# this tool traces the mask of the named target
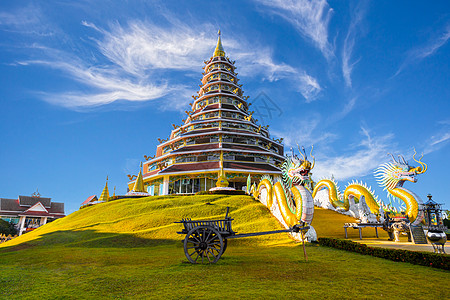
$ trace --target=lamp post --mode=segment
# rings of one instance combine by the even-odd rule
[[[447,240],[447,237],[445,231],[448,229],[443,225],[441,204],[439,204],[432,200],[432,194],[427,194],[428,200],[424,205],[426,228],[428,229],[427,236],[428,241],[432,244],[433,248],[436,253],[445,253],[444,249],[444,245]]]

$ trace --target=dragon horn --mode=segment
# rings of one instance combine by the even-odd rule
[[[300,147],[297,142],[298,149],[300,154],[303,156],[304,160],[306,160],[305,156],[304,155],[300,149]]]
[[[395,163],[397,163],[397,162],[392,153],[388,153],[388,155],[390,155]]]
[[[405,165],[408,165],[408,163],[403,156],[402,154],[401,157]]]
[[[313,159],[313,163],[311,167],[311,169],[313,169],[315,165],[315,158],[312,154],[313,149],[313,145],[312,144],[310,155]]]
[[[425,173],[425,172],[427,169],[427,165],[425,163],[421,162],[421,160],[423,157],[423,152],[421,156],[421,157],[418,162],[415,158],[415,156],[417,153],[414,147],[414,153],[413,157],[414,161],[415,161],[420,164],[421,164],[422,168],[423,169],[419,172],[417,172],[417,174],[421,174]]]

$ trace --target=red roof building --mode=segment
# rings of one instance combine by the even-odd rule
[[[155,156],[151,157],[144,156],[147,160],[143,163],[142,174],[145,191],[152,195],[162,195],[182,193],[192,193],[207,190],[214,186],[219,176],[224,176],[232,188],[241,189],[246,185],[249,174],[252,182],[257,181],[264,174],[275,176],[282,174],[279,166],[284,159],[283,146],[280,140],[272,139],[269,134],[268,126],[261,126],[253,116],[253,112],[249,109],[248,96],[244,96],[244,92],[237,76],[235,62],[225,55],[222,45],[219,31],[219,36],[216,48],[212,57],[205,62],[203,76],[198,94],[194,96],[186,117],[179,126],[172,123],[173,129],[168,138],[164,140],[159,139],[160,143],[157,147]],[[131,191],[137,179],[133,179],[127,183]]]
[[[10,199],[0,198],[0,218],[7,221],[15,224],[18,230],[20,235],[25,232],[39,227],[47,223],[65,216],[64,209],[64,203],[52,202],[50,198],[41,197],[37,192],[31,196],[19,196],[18,199]]]

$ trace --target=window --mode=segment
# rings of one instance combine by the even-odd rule
[[[202,144],[209,143],[210,138],[209,140],[209,138],[197,138],[195,141],[196,144]]]
[[[265,162],[267,161],[267,157],[259,155],[258,155],[256,156],[255,157],[255,162]]]
[[[222,142],[228,143],[232,143],[233,141],[233,137],[229,136],[223,136],[222,138]]]
[[[211,154],[209,154],[207,158],[208,161],[214,161],[219,160],[219,154],[215,153]]]
[[[192,162],[197,161],[197,160],[195,156],[180,156],[176,158],[176,163]]]
[[[226,160],[235,160],[235,156],[231,154],[225,153],[224,152],[223,159]]]
[[[207,178],[195,178],[193,179],[183,179],[174,181],[169,183],[169,194],[175,194],[196,193],[196,192],[208,190],[215,185],[215,181],[212,180]]]

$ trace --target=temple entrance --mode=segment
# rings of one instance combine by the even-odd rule
[[[235,188],[237,190],[242,190],[242,188],[246,186],[246,182],[242,181],[239,181],[235,182],[229,182],[229,187]]]
[[[215,186],[216,180],[211,179],[207,178],[194,178],[192,179],[188,178],[186,179],[181,179],[173,181],[169,183],[169,194],[191,194],[196,193],[200,191],[205,191]]]

